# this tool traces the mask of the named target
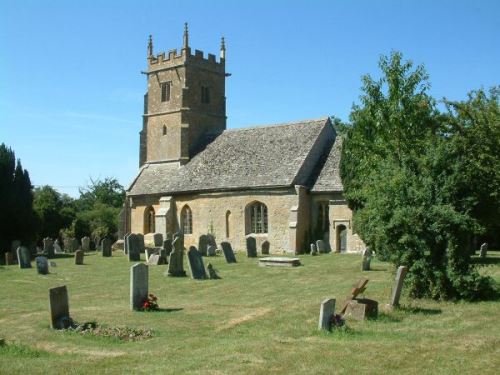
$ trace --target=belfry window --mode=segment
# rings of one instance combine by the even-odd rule
[[[255,202],[249,206],[251,233],[268,233],[268,221],[267,206],[260,202]]]
[[[181,212],[181,227],[184,235],[185,234],[192,234],[192,212],[189,206],[185,205],[187,206],[184,206]]]
[[[161,102],[166,102],[170,100],[170,82],[162,82],[161,85]]]
[[[210,95],[209,88],[206,86],[202,86],[201,89],[201,102],[204,103],[210,103]]]

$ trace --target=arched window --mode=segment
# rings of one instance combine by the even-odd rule
[[[166,125],[163,125],[163,134],[164,136],[167,135],[167,129]]]
[[[189,206],[186,205],[182,208],[181,213],[181,226],[183,234],[192,234],[192,212]]]
[[[322,233],[329,232],[329,207],[328,202],[319,202],[318,205],[318,215],[317,226],[320,232]]]
[[[144,234],[150,233],[154,233],[155,231],[155,211],[153,207],[150,206],[145,209],[144,218]]]
[[[247,210],[247,214],[249,214],[250,233],[268,233],[268,221],[267,206],[260,202],[255,202],[249,205]]]
[[[232,212],[228,211],[226,213],[226,238],[229,238],[230,234],[230,219],[231,213]]]

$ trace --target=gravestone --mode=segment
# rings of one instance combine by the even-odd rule
[[[372,254],[371,250],[367,247],[363,252],[362,257],[362,271],[369,271],[370,269]]]
[[[356,299],[359,294],[363,293],[366,289],[366,285],[368,284],[369,280],[370,279],[363,278],[358,281],[356,285],[352,288],[350,296],[347,297],[340,312],[341,315],[344,314],[347,308],[350,301]]]
[[[148,266],[142,263],[138,263],[131,267],[130,280],[130,310],[141,310],[143,302],[148,298]]]
[[[199,238],[198,246],[198,250],[202,256],[207,256],[208,238],[208,236],[203,234]]]
[[[208,263],[207,266],[208,273],[209,277],[209,279],[220,279],[220,276],[219,276],[211,263]]]
[[[172,251],[172,239],[170,238],[166,238],[163,242],[163,248],[165,251],[167,256],[169,256]]]
[[[325,242],[322,240],[317,240],[316,243],[317,251],[320,253],[327,253],[327,248]]]
[[[78,240],[75,238],[69,238],[65,243],[65,248],[66,252],[75,252],[77,249],[78,251],[79,245]]]
[[[21,245],[21,241],[19,240],[13,240],[11,244],[11,252],[12,254],[17,256],[16,252],[17,252],[18,247],[22,246]]]
[[[13,257],[11,252],[6,252],[5,255],[5,265],[8,266],[14,264],[14,262]]]
[[[399,302],[405,277],[409,269],[405,266],[400,266],[397,271],[397,272],[392,292],[390,304],[391,307],[395,307],[399,305]]]
[[[211,257],[216,256],[216,246],[212,245],[208,245],[207,248],[207,256]]]
[[[43,253],[48,257],[53,257],[55,252],[53,240],[49,238],[45,238],[44,240],[43,238]]]
[[[84,251],[82,250],[76,250],[75,253],[74,257],[75,265],[83,265],[84,257]]]
[[[168,258],[166,250],[162,249],[160,249],[160,252],[159,252],[161,264],[168,264]]]
[[[207,277],[202,257],[198,251],[195,246],[190,246],[187,253],[189,266],[191,272],[192,278],[197,280],[206,279]]]
[[[144,235],[140,233],[138,233],[137,235],[136,233],[138,246],[139,248],[139,252],[142,253],[145,251]]]
[[[488,243],[483,243],[480,247],[480,258],[486,258],[488,249]]]
[[[221,242],[221,247],[225,258],[227,263],[235,263],[237,262],[231,245],[229,242]]]
[[[155,265],[155,266],[163,264],[161,258],[159,254],[151,254],[147,261],[148,265]]]
[[[354,299],[349,302],[345,314],[346,317],[352,318],[356,320],[375,319],[378,315],[378,302],[370,299],[362,298],[364,299]]]
[[[40,274],[45,275],[49,273],[49,266],[48,259],[44,256],[39,256],[35,258],[36,266],[38,274]]]
[[[184,254],[182,246],[182,241],[180,237],[175,237],[173,241],[173,250],[170,255],[168,268],[167,275],[173,277],[182,277],[186,276],[186,272],[184,271],[183,264],[183,256]]]
[[[101,244],[101,248],[102,256],[105,257],[111,257],[112,255],[112,244],[110,239],[106,237],[102,240]]]
[[[299,258],[279,257],[264,257],[259,259],[259,266],[270,267],[268,266],[275,267],[296,267],[301,265],[300,260]]]
[[[128,243],[127,239],[131,234],[132,233],[127,233],[126,235],[125,233],[124,240],[124,253],[127,254],[128,254]]]
[[[313,242],[311,245],[310,243],[311,252],[310,250],[310,255],[314,256],[318,255],[317,249],[315,244]]]
[[[159,253],[159,249],[155,248],[146,248],[145,251],[145,257],[147,262],[151,256],[154,255],[158,255]]]
[[[58,287],[49,289],[49,304],[51,319],[51,327],[54,329],[65,329],[70,327],[73,322],[70,316],[69,311],[69,305],[67,287],[65,286]]]
[[[154,246],[157,247],[161,247],[163,244],[163,235],[160,233],[154,233],[153,238]]]
[[[331,328],[331,321],[334,314],[336,300],[334,298],[325,299],[321,304],[320,310],[318,326],[318,330],[325,330],[329,331]]]
[[[129,261],[140,261],[140,260],[141,238],[136,234],[133,233],[126,237],[126,241],[128,252],[128,257]]]
[[[149,233],[144,236],[144,242],[146,247],[161,247],[163,244],[163,235],[160,233]]]
[[[19,267],[22,269],[27,268],[31,268],[31,254],[28,248],[24,246],[21,246],[17,248],[17,255]]]
[[[86,236],[81,239],[81,249],[85,252],[91,251],[90,250],[90,238],[87,236]]]
[[[62,254],[63,252],[63,251],[59,243],[59,241],[57,238],[54,243],[54,250],[55,254]]]
[[[247,253],[247,257],[252,258],[257,257],[256,243],[256,239],[255,238],[250,236],[246,238],[246,245]]]
[[[269,255],[270,249],[270,245],[269,241],[265,240],[261,245],[261,253],[264,255]]]

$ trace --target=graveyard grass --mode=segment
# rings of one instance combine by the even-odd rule
[[[382,309],[389,301],[394,272],[390,265],[376,260],[372,261],[372,271],[361,272],[361,255],[340,255],[300,256],[303,266],[295,268],[259,267],[255,258],[249,260],[241,253],[237,254],[238,264],[226,264],[223,257],[204,258],[205,266],[209,260],[223,279],[198,281],[187,278],[172,278],[164,276],[167,266],[151,266],[149,291],[158,296],[161,312],[133,312],[129,310],[129,280],[131,263],[121,253],[115,251],[110,259],[95,253],[86,254],[83,266],[75,265],[72,257],[55,259],[57,266],[47,275],[36,275],[36,268],[22,270],[15,266],[0,266],[0,338],[5,338],[7,344],[0,347],[0,374],[50,374],[54,373],[101,374],[141,373],[150,374],[389,374],[493,374],[498,370],[500,341],[500,301],[469,303],[438,302],[430,300],[411,300],[403,294],[400,309],[390,312]],[[62,285],[68,285],[71,316],[78,322],[95,321],[112,327],[121,326],[137,329],[154,329],[154,337],[143,341],[129,342],[51,330],[48,306],[48,289]],[[380,311],[378,320],[361,322],[348,321],[349,331],[317,332],[320,303],[327,297],[337,297],[337,311],[353,285],[361,276],[371,279],[364,296],[379,301]],[[481,271],[500,281],[500,253],[489,251],[486,265]]]

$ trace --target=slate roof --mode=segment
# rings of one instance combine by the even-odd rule
[[[329,122],[328,118],[283,124],[231,130],[226,130],[184,166],[178,167],[171,163],[147,164],[143,167],[127,191],[129,195],[186,193],[194,192],[232,190],[273,187],[289,187],[301,182],[300,170],[322,131]]]
[[[333,145],[327,155],[318,177],[310,191],[313,192],[340,192],[344,190],[340,176],[340,160],[342,149],[342,136],[337,136]]]

